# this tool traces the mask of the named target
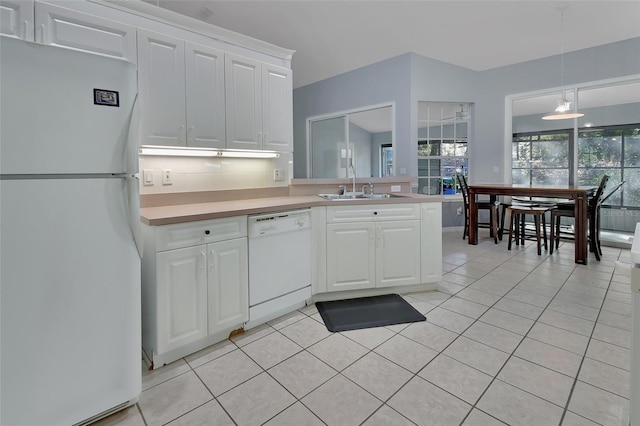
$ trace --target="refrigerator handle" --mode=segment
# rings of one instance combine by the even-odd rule
[[[143,255],[143,248],[142,227],[140,222],[139,179],[137,174],[124,177],[125,183],[125,192],[124,196],[127,209],[128,222],[140,259]]]
[[[125,149],[124,158],[126,170],[128,175],[134,175],[138,173],[139,169],[138,156],[140,136],[140,119],[141,114],[140,109],[140,103],[138,94],[136,94],[133,103],[130,118],[127,139]]]

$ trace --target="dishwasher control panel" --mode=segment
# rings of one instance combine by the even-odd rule
[[[298,210],[250,216],[248,218],[248,231],[249,237],[257,237],[269,235],[276,233],[290,232],[302,229],[306,229],[311,227],[311,223],[310,208],[303,210]]]

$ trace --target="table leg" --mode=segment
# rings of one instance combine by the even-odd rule
[[[587,249],[587,197],[585,193],[576,194],[575,203],[575,212],[574,210],[575,218],[574,228],[575,242],[575,253],[574,257],[575,263],[583,264],[586,265],[588,256]]]
[[[477,232],[478,226],[478,213],[476,199],[476,194],[470,190],[468,195],[469,197],[469,218],[468,243],[474,245],[478,244]]]

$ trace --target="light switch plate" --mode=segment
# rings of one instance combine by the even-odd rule
[[[172,173],[172,169],[163,169],[162,180],[163,185],[172,185],[173,183]]]
[[[285,172],[284,169],[275,169],[273,170],[274,174],[274,181],[281,181],[285,179],[284,176]]]
[[[144,170],[143,171],[143,185],[146,186],[152,186],[154,185],[154,181],[153,170],[151,169],[146,169]]]

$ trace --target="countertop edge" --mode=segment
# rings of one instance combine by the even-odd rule
[[[431,196],[409,193],[394,193],[394,197],[385,199],[367,200],[353,200],[329,201],[316,195],[276,197],[200,203],[140,208],[140,220],[144,225],[155,226],[214,219],[236,216],[258,214],[322,206],[391,204],[425,202],[440,202],[444,201],[444,196]]]

